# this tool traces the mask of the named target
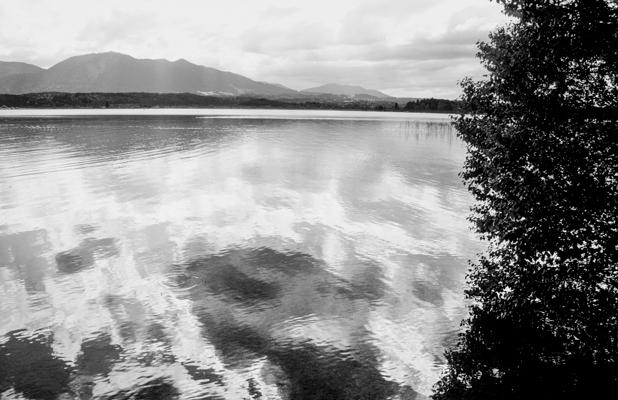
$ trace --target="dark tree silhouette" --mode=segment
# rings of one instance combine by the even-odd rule
[[[453,112],[457,111],[458,107],[458,102],[450,100],[442,99],[428,98],[430,99],[422,99],[414,101],[410,101],[405,104],[404,110],[409,111],[432,111],[449,112]]]
[[[434,399],[598,399],[617,396],[618,382],[618,3],[614,0],[500,0],[513,22],[491,34],[489,43],[479,43],[479,56],[489,73],[483,81],[463,80],[462,112],[453,122],[469,150],[462,175],[476,201],[472,222],[489,245],[469,274],[467,295],[471,304],[458,345],[447,354],[448,368],[435,387]]]

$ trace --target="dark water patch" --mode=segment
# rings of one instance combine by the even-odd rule
[[[203,334],[215,347],[219,355],[227,366],[234,368],[241,368],[247,366],[253,360],[265,354],[270,346],[269,339],[267,335],[250,326],[227,322],[219,322],[210,316],[206,315],[200,315],[199,319],[203,327]]]
[[[262,392],[261,392],[257,382],[253,378],[249,378],[247,381],[247,389],[249,393],[249,397],[250,395],[253,400],[260,400],[262,397]]]
[[[0,344],[0,393],[11,388],[29,398],[51,400],[62,394],[72,392],[69,386],[72,368],[63,360],[54,355],[51,345],[53,338],[50,334],[36,333],[29,336],[25,330],[11,332],[6,335],[8,339]]]
[[[177,360],[171,349],[172,344],[164,326],[157,322],[150,322],[144,331],[143,337],[141,338],[141,342],[154,346],[152,350],[147,350],[138,354],[137,361],[142,365],[147,366],[151,366],[175,363]]]
[[[269,317],[281,320],[316,313],[320,314],[325,311],[331,313],[350,312],[355,306],[350,303],[359,300],[366,302],[373,302],[383,298],[386,286],[379,266],[364,262],[360,262],[352,267],[357,270],[349,281],[332,274],[324,263],[306,254],[298,252],[280,252],[273,249],[264,248],[229,249],[221,253],[203,256],[184,264],[172,266],[168,271],[169,286],[185,290],[184,294],[191,299],[196,307],[206,309],[212,306],[215,298],[225,301],[231,307],[254,307],[255,313],[270,311]],[[195,311],[199,313],[215,311]]]
[[[307,343],[303,343],[288,347],[273,348],[269,353],[269,357],[283,369],[288,377],[290,389],[290,398],[295,399],[336,400],[359,399],[376,400],[389,398],[398,392],[399,384],[385,380],[375,366],[361,362],[336,349],[320,347]]]
[[[441,287],[436,283],[424,281],[415,281],[412,286],[412,291],[415,296],[421,300],[432,304],[439,307],[443,305],[444,303],[441,292]]]
[[[401,400],[426,400],[427,398],[414,390],[410,386],[404,385],[399,389],[398,394],[398,398]]]
[[[299,315],[315,314],[319,318],[325,309],[339,317],[348,304],[356,304],[354,313],[363,313],[361,306],[350,301],[363,300],[371,302],[384,296],[385,288],[383,273],[379,266],[366,262],[360,262],[356,267],[357,271],[349,281],[339,279],[323,269],[324,264],[303,253],[287,253],[265,248],[258,249],[230,250],[224,253],[192,262],[185,269],[178,265],[179,281],[191,287],[194,311],[202,326],[204,337],[212,343],[224,363],[231,368],[244,368],[255,360],[265,357],[284,373],[277,385],[293,399],[385,399],[405,390],[396,383],[387,380],[380,374],[378,351],[365,339],[369,332],[357,332],[352,335],[354,346],[343,350],[326,344],[318,344],[307,341],[282,340],[271,335],[267,326],[255,326],[232,311],[210,306],[196,283],[196,272],[200,270],[199,276],[204,285],[219,294],[225,286],[241,287],[233,292],[242,298],[234,300],[233,304],[243,304],[242,299],[265,296],[260,288],[256,297],[254,292],[245,292],[235,277],[242,277],[244,282],[253,282],[244,278],[250,273],[263,277],[268,276],[269,282],[276,282],[282,290],[273,291],[272,296],[281,296],[280,303],[270,310],[258,311],[282,321],[295,317],[298,310],[303,310]],[[291,308],[284,303],[289,293],[293,293],[290,300],[304,306]],[[234,278],[216,276],[232,271]],[[256,385],[252,395],[259,396],[260,388]],[[362,314],[354,318],[363,319]]]
[[[118,254],[118,250],[116,246],[116,241],[112,238],[105,238],[99,239],[87,238],[81,242],[76,248],[61,252],[56,254],[55,258],[57,266],[59,272],[64,273],[74,273],[93,265],[96,258],[106,258],[114,256]]]
[[[183,265],[173,265],[170,269],[166,283],[169,286],[174,288],[183,289],[189,288],[197,284],[198,284],[196,277],[185,269]]]
[[[76,362],[77,368],[80,374],[91,376],[98,375],[107,376],[112,369],[114,364],[120,359],[122,353],[122,349],[119,345],[112,344],[110,334],[103,333],[94,338],[83,341],[81,345],[81,350]]]
[[[208,279],[205,284],[214,292],[218,294],[224,293],[229,294],[236,299],[240,299],[244,302],[248,301],[271,300],[275,299],[279,291],[278,285],[252,278],[249,276],[229,265],[227,266],[220,266],[210,269]]]
[[[239,318],[247,318],[253,321],[261,318],[266,325],[313,314],[327,319],[350,318],[352,313],[360,321],[368,311],[369,304],[381,300],[387,287],[380,266],[362,260],[352,266],[354,272],[349,280],[336,276],[326,269],[326,264],[306,254],[295,252],[281,252],[267,248],[253,249],[229,249],[224,252],[195,259],[186,264],[174,265],[168,271],[168,285],[179,290],[179,294],[192,300],[194,314],[198,316],[205,315],[209,318],[219,317],[219,321],[236,318],[235,310],[240,311]],[[244,317],[241,308],[251,308],[251,315]]]
[[[366,299],[370,301],[376,301],[382,299],[387,291],[387,287],[384,279],[384,273],[381,266],[363,263],[359,263],[357,267],[358,272],[353,275],[350,283],[353,295],[356,298]]]
[[[248,391],[251,398],[255,400],[259,400],[262,399],[262,394],[257,383],[254,378],[250,378],[247,382],[248,386]]]
[[[262,247],[248,253],[245,257],[248,261],[261,267],[266,269],[279,271],[289,275],[304,274],[309,274],[322,269],[319,261],[307,254],[292,251],[284,252],[280,252],[268,247]]]
[[[61,252],[56,254],[55,258],[57,266],[59,272],[66,273],[74,273],[93,265],[94,261],[93,255],[78,248]]]
[[[268,247],[260,247],[258,248],[232,248],[210,257],[211,262],[232,264],[238,266],[243,269],[256,270],[260,269],[281,272],[286,274],[293,275],[300,273],[310,273],[320,268],[316,265],[320,263],[309,255],[298,252],[290,251],[278,251]]]
[[[215,295],[222,295],[232,301],[240,302],[249,305],[253,305],[257,302],[262,301],[270,301],[277,298],[280,290],[279,285],[258,279],[252,277],[237,268],[235,265],[227,263],[225,259],[215,256],[201,259],[195,260],[189,264],[188,270],[192,276],[192,280],[198,280]],[[188,277],[184,275],[185,280]]]
[[[200,366],[189,363],[184,363],[183,366],[189,375],[196,381],[203,384],[214,384],[223,387],[224,383],[223,378],[212,369],[208,368],[204,368]]]
[[[174,385],[171,379],[164,377],[159,377],[142,384],[139,384],[137,388],[129,390],[120,391],[109,396],[102,396],[100,400],[152,400],[156,399],[159,400],[176,399],[180,398],[180,394],[178,390]]]
[[[319,346],[306,342],[278,342],[247,326],[224,325],[216,326],[207,327],[207,335],[227,362],[231,361],[230,366],[235,367],[244,360],[266,356],[270,362],[279,367],[285,375],[278,377],[277,386],[285,388],[291,399],[387,399],[400,391],[398,384],[386,380],[377,368],[374,354],[365,354],[361,357],[353,357],[353,351],[345,351],[327,346]]]
[[[172,364],[176,362],[176,358],[173,353],[167,348],[165,349],[157,349],[150,351],[144,351],[137,354],[135,358],[136,361],[139,365],[148,367],[164,365],[168,364]]]
[[[181,287],[194,286],[193,293],[199,296],[199,291],[203,288],[215,295],[222,296],[230,301],[249,306],[262,302],[269,302],[281,297],[281,286],[279,282],[274,282],[273,276],[263,278],[259,272],[272,266],[272,258],[261,259],[262,252],[252,253],[241,250],[239,251],[230,251],[220,254],[204,256],[193,260],[184,266],[175,266],[174,284]]]
[[[337,280],[333,281],[319,280],[315,282],[312,282],[310,287],[322,295],[322,297],[326,299],[339,300],[347,299],[348,300],[354,300],[364,298],[364,296],[360,296],[356,294],[353,288],[349,287],[345,282]]]
[[[146,330],[146,337],[145,341],[149,343],[161,343],[170,346],[170,341],[164,326],[157,322],[153,322],[149,324]]]
[[[277,340],[271,337],[267,333],[246,325],[227,323],[216,324],[212,319],[202,318],[205,336],[211,341],[226,364],[232,368],[242,368],[247,362],[266,356],[270,363],[275,366],[265,371],[283,392],[288,394],[290,399],[387,399],[402,391],[411,392],[397,383],[386,380],[381,374],[378,368],[378,352],[369,343],[363,343],[354,348],[344,349],[335,348],[328,345],[317,345],[307,341]],[[259,387],[254,383],[254,394],[259,393]],[[283,373],[270,374],[278,369]]]

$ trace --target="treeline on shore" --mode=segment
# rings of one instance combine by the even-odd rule
[[[314,97],[304,98],[271,98],[244,96],[208,96],[189,93],[73,93],[45,92],[15,95],[7,94],[0,94],[0,108],[175,108],[179,107],[194,108],[268,108],[301,109],[357,110],[372,111],[442,112],[447,113],[456,112],[458,108],[458,101],[442,99],[420,99],[412,101],[400,102],[389,100],[374,101],[351,99],[323,99]]]

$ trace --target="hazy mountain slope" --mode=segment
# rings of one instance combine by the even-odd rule
[[[72,57],[36,74],[11,75],[0,78],[0,93],[20,93],[56,91],[61,92],[211,92],[232,94],[285,95],[293,95],[299,93],[291,89],[278,85],[255,81],[240,75],[194,64],[185,60],[171,61],[165,60],[137,59],[124,54],[109,52]]]
[[[39,67],[34,65],[21,62],[10,62],[0,61],[0,78],[11,75],[25,74],[36,73],[43,71],[43,69]]]
[[[327,94],[348,96],[352,96],[367,95],[378,98],[386,98],[391,97],[379,91],[371,89],[367,89],[360,86],[350,85],[344,85],[332,83],[321,85],[321,86],[305,89],[300,92],[306,93],[317,94]]]

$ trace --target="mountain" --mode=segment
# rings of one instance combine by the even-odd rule
[[[336,83],[331,83],[303,90],[302,93],[311,94],[326,94],[353,97],[368,97],[380,99],[390,98],[391,97],[379,91],[371,89],[367,89],[360,86],[335,84]]]
[[[182,59],[173,62],[162,59],[136,59],[128,55],[112,52],[76,56],[62,61],[47,69],[33,68],[13,68],[19,73],[5,74],[0,73],[0,93],[17,94],[39,92],[140,92],[174,93],[185,92],[206,94],[235,95],[249,94],[277,96],[298,95],[295,90],[279,85],[255,81],[240,75],[194,64]],[[2,65],[11,63],[3,63],[0,68],[3,72]]]
[[[37,73],[43,71],[43,69],[39,67],[34,65],[21,62],[6,62],[0,61],[0,78],[11,75],[24,74],[33,73]]]

